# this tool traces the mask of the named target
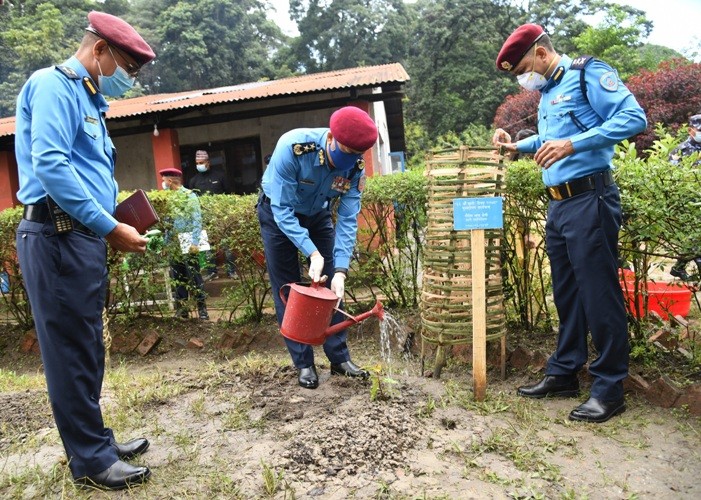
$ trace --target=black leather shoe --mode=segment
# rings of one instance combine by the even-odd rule
[[[546,375],[542,380],[535,384],[519,387],[517,393],[522,396],[533,398],[556,397],[574,397],[578,395],[579,391],[579,382],[577,376]]]
[[[299,369],[298,381],[300,386],[304,388],[313,389],[318,388],[318,377],[315,365],[304,368]]]
[[[614,416],[623,413],[626,409],[623,397],[619,400],[606,402],[590,397],[587,401],[574,409],[569,416],[569,420],[600,423],[605,422]]]
[[[355,365],[352,361],[349,360],[340,364],[331,364],[331,374],[343,375],[349,377],[354,377],[366,379],[370,376],[369,372]]]
[[[114,443],[113,445],[117,450],[117,454],[120,460],[128,460],[147,451],[150,445],[149,441],[144,438],[136,438],[138,439],[133,439],[125,443]]]
[[[107,469],[97,474],[76,479],[75,482],[81,486],[98,488],[108,490],[118,490],[142,484],[150,477],[151,473],[150,469],[146,467],[136,467],[119,460]]]

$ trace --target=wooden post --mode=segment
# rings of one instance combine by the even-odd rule
[[[475,400],[484,401],[486,394],[486,303],[485,268],[484,229],[476,229],[471,231],[472,302],[473,372],[474,392]]]

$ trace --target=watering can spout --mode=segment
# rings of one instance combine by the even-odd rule
[[[382,303],[378,300],[372,310],[363,313],[355,317],[351,317],[344,321],[331,326],[324,331],[324,335],[328,337],[329,336],[336,334],[353,325],[359,323],[372,316],[377,316],[379,320],[384,320],[384,309]]]

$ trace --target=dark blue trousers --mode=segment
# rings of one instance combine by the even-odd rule
[[[106,259],[107,249],[105,240],[76,231],[56,236],[52,223],[31,222],[23,219],[18,226],[16,242],[20,266],[32,310],[54,417],[69,461],[69,466],[75,478],[99,473],[112,465],[118,460],[112,431],[105,427],[99,405],[105,364],[102,315],[105,302],[107,279]]]
[[[601,176],[597,176],[597,189],[560,201],[550,201],[546,226],[546,247],[551,266],[554,299],[560,322],[557,348],[548,361],[546,373],[550,375],[575,375],[588,360],[587,335],[589,331],[598,356],[588,367],[593,379],[590,396],[607,402],[623,398],[623,380],[628,376],[629,346],[626,311],[618,276],[618,234],[621,224],[620,196],[616,185],[604,186]]]
[[[282,325],[285,309],[285,305],[280,297],[279,292],[282,286],[289,283],[301,282],[301,275],[298,257],[298,249],[279,228],[273,217],[269,202],[260,200],[257,207],[268,273],[271,284],[278,324]],[[335,269],[333,255],[335,232],[330,211],[324,210],[313,216],[297,215],[301,226],[307,229],[312,240],[324,259],[323,275],[329,276],[326,284],[329,288]],[[324,351],[331,364],[338,364],[348,361],[350,357],[346,341],[347,333],[345,329],[337,334],[329,336],[323,345]],[[308,367],[314,364],[314,347],[284,338],[294,364],[298,369]],[[346,319],[341,313],[337,312],[333,315],[332,324],[336,324]]]

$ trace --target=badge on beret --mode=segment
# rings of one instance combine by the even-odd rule
[[[614,72],[611,71],[604,73],[600,79],[600,83],[603,88],[608,91],[612,92],[617,90],[618,86],[618,80],[617,76]]]
[[[315,152],[317,149],[316,143],[312,142],[308,142],[306,143],[297,143],[293,144],[292,148],[295,156],[299,156],[310,153]]]
[[[501,66],[504,70],[509,71],[512,69],[513,65],[509,62],[507,61],[503,61],[501,64]]]
[[[350,179],[340,176],[338,176],[333,179],[333,181],[331,185],[331,189],[338,191],[342,193],[346,193],[350,190],[351,183]]]

